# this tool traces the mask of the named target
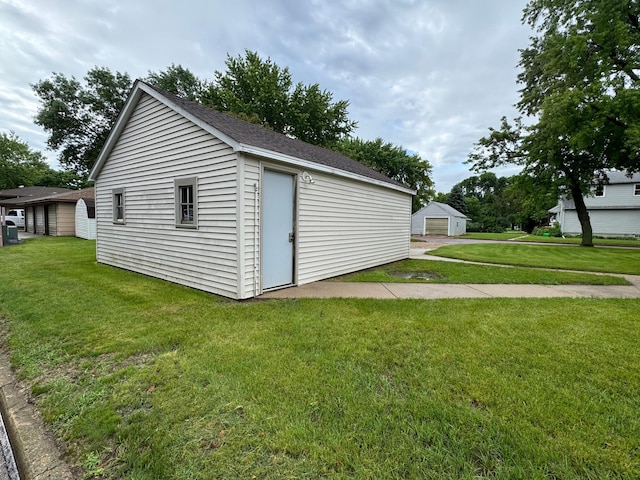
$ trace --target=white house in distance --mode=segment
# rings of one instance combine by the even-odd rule
[[[302,142],[207,108],[141,82],[137,81],[90,174],[95,186],[98,261],[235,299],[251,298],[271,289],[303,284],[406,258],[409,254],[412,190],[338,153]]]
[[[468,217],[447,204],[436,202],[432,202],[412,215],[411,224],[411,233],[414,235],[429,235],[452,236],[458,236],[466,234],[466,223]]]
[[[593,196],[585,197],[585,203],[588,210],[593,233],[597,236],[640,236],[640,172],[629,177],[624,172],[612,171],[607,173],[609,180],[608,184],[595,189]],[[562,234],[567,235],[580,235],[582,231],[577,215],[574,201],[561,198],[556,206],[549,210],[551,217],[551,222],[559,222]]]

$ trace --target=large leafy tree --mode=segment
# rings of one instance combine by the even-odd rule
[[[209,86],[208,82],[199,78],[189,70],[179,65],[173,64],[165,70],[158,72],[149,72],[145,80],[148,83],[175,94],[183,98],[193,101],[201,102],[203,93],[207,90]]]
[[[41,103],[34,123],[43,127],[48,134],[47,145],[53,150],[59,151],[58,161],[64,169],[80,176],[86,176],[95,162],[103,145],[125,102],[132,84],[130,77],[127,73],[112,72],[107,68],[95,67],[87,72],[83,84],[73,77],[69,78],[59,73],[54,73],[52,77],[38,82],[32,86]]]
[[[30,186],[34,185],[53,186],[64,186],[53,180],[56,172],[49,166],[41,152],[31,149],[27,143],[23,141],[13,132],[8,133],[2,132],[0,135],[0,190],[17,188],[21,185]]]
[[[240,56],[236,57],[227,56],[225,72],[216,71],[212,83],[202,97],[203,104],[220,111],[231,113],[249,121],[263,125],[276,131],[316,145],[331,146],[341,138],[350,134],[356,127],[357,123],[348,119],[348,110],[349,102],[344,100],[333,102],[333,96],[328,90],[321,90],[318,84],[306,85],[299,83],[294,86],[291,75],[287,67],[281,68],[268,57],[265,61],[255,52],[247,50],[244,57]]]
[[[617,169],[632,173],[640,170],[640,3],[634,0],[532,0],[525,9],[523,18],[536,32],[527,48],[521,51],[519,82],[523,85],[517,106],[521,113],[534,119],[528,125],[517,119],[511,124],[503,117],[500,129],[490,129],[490,134],[479,141],[469,158],[477,171],[508,163],[523,165],[523,174],[535,180],[542,191],[550,190],[573,198],[582,230],[582,246],[592,246],[592,230],[584,198],[593,191],[594,183],[607,183],[607,171]]]
[[[359,138],[345,138],[338,142],[334,148],[349,157],[387,176],[404,184],[417,192],[413,199],[412,211],[415,212],[427,204],[434,196],[433,182],[430,177],[432,168],[428,161],[423,159],[418,154],[410,154],[403,148],[384,141],[380,137],[372,141],[366,141]]]
[[[458,190],[464,198],[466,209],[465,213],[473,220],[468,226],[469,230],[490,231],[502,232],[511,223],[508,214],[503,194],[509,183],[509,179],[505,177],[497,177],[493,172],[484,172],[478,176],[472,176],[455,185],[449,195],[450,199]]]

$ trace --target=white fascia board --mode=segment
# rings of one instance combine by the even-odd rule
[[[415,196],[416,191],[403,187],[385,182],[361,175],[353,173],[340,169],[320,164],[266,149],[244,144],[239,144],[236,150],[245,153],[259,156],[309,169],[332,174],[368,183],[395,190]]]

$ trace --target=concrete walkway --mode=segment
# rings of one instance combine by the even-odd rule
[[[322,281],[265,293],[257,298],[264,299],[303,298],[367,298],[390,299],[409,298],[418,299],[467,298],[548,298],[557,297],[580,298],[640,298],[640,276],[620,275],[633,284],[629,286],[597,285],[543,285],[521,284],[447,284],[425,283],[371,283]],[[479,263],[426,255],[427,249],[416,248],[411,249],[410,258],[415,259],[446,261],[468,263]]]

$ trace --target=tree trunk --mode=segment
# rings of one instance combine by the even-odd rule
[[[582,233],[582,237],[581,246],[593,247],[592,229],[588,212],[585,204],[583,195],[579,187],[572,186],[571,190],[575,205],[578,218],[581,225]]]

